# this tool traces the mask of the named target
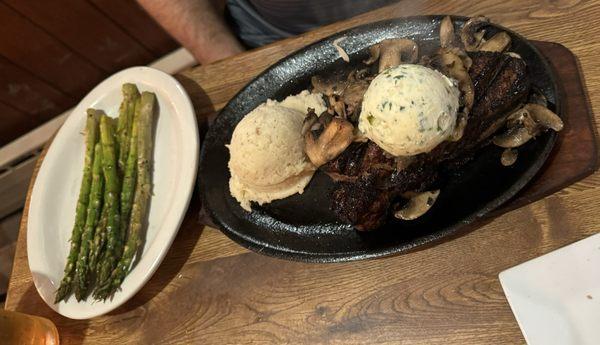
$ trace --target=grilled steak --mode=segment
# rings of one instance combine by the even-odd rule
[[[393,191],[384,189],[375,188],[375,184],[372,177],[367,175],[359,178],[354,182],[338,182],[338,183],[332,194],[333,209],[340,220],[352,224],[359,230],[367,230],[374,229],[382,225],[385,220],[392,200],[394,196]]]
[[[503,60],[505,60],[509,57],[507,55],[491,52],[474,52],[470,54],[472,62],[469,72],[474,88],[476,100],[477,99],[484,95],[490,83],[503,66]]]
[[[339,219],[354,225],[359,230],[370,230],[379,227],[388,217],[392,202],[403,193],[409,191],[424,191],[432,188],[440,182],[440,172],[445,167],[457,168],[465,164],[474,153],[489,141],[489,137],[503,125],[508,114],[525,100],[530,88],[530,81],[523,60],[505,54],[489,52],[477,52],[470,55],[473,62],[469,72],[474,84],[475,92],[475,101],[463,137],[458,142],[444,142],[428,153],[413,157],[410,162],[399,167],[396,160],[388,155],[373,142],[354,143],[338,157],[321,168],[338,182],[333,192],[331,208]]]
[[[387,181],[391,173],[396,170],[396,164],[395,160],[384,152],[381,148],[371,141],[361,143],[353,143],[341,154],[335,159],[327,163],[322,169],[333,179],[337,181],[354,182],[364,176],[371,176],[372,183],[380,186],[388,186]]]
[[[525,63],[522,59],[511,57],[505,54],[486,52],[479,52],[472,54],[473,65],[469,72],[472,78],[479,77],[479,84],[475,88],[475,95],[476,101],[471,111],[463,137],[457,142],[446,142],[441,144],[429,153],[438,160],[449,160],[471,155],[484,144],[489,137],[504,125],[507,115],[525,101],[530,89],[530,80]],[[483,77],[479,71],[488,71],[484,73],[493,74],[493,78]],[[492,63],[500,63],[495,72],[492,66],[486,66]],[[490,55],[497,55],[502,57],[496,59],[490,58]]]

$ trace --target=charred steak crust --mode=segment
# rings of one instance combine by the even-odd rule
[[[381,190],[375,187],[371,176],[360,177],[356,182],[338,182],[332,194],[332,208],[340,220],[353,225],[359,230],[369,230],[377,228],[385,222],[392,197],[392,192],[388,190]]]
[[[493,52],[480,52],[473,52],[469,53],[469,57],[471,58],[472,62],[469,72],[474,88],[475,98],[476,101],[483,96],[490,83],[502,67],[504,62],[500,61],[509,57],[506,55]]]
[[[362,163],[365,150],[367,146],[366,143],[362,143],[354,142],[335,159],[325,164],[321,169],[330,175],[335,174],[355,178],[361,175]]]
[[[502,68],[485,91],[480,99],[475,105],[473,109],[473,117],[483,122],[490,120],[495,120],[498,116],[507,111],[512,109],[526,98],[530,88],[530,79],[527,73],[525,62],[518,58],[510,57],[503,61]]]

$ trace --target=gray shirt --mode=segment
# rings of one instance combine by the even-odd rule
[[[257,47],[284,38],[296,35],[317,27],[339,21],[391,3],[398,0],[227,0],[230,24],[243,43],[250,47]]]

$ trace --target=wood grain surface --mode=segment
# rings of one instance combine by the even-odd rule
[[[51,11],[43,1],[30,1],[4,0],[7,4],[18,12],[43,26],[48,32],[57,37],[68,46],[77,51],[87,59],[105,71],[112,71],[117,68],[122,68],[148,61],[152,57],[151,53],[123,31],[113,22],[99,11],[91,4],[86,1],[72,0],[53,0]],[[75,28],[84,27],[90,31],[90,36],[83,35]]]
[[[38,124],[48,120],[67,106],[72,105],[75,99],[44,81],[38,78],[33,74],[16,65],[4,57],[0,56],[0,93],[0,101],[5,104],[27,115],[26,121],[35,120]]]
[[[109,17],[140,44],[153,53],[156,57],[160,57],[175,50],[178,45],[141,7],[137,2],[133,1],[95,0],[90,0],[96,7],[99,10]]]
[[[251,253],[233,243],[218,231],[198,224],[198,205],[196,196],[170,251],[150,282],[128,303],[108,315],[85,321],[69,320],[58,315],[45,305],[35,290],[27,264],[26,241],[27,207],[24,214],[5,308],[48,317],[58,325],[62,344],[103,343],[134,344],[246,344],[518,344],[524,341],[496,277],[500,271],[596,233],[600,227],[600,173],[596,172],[585,179],[534,203],[471,226],[454,238],[407,254],[375,260],[337,264],[308,264],[284,261]],[[539,1],[535,0],[477,1],[405,1],[382,9],[210,65],[198,67],[178,76],[192,97],[201,123],[215,113],[251,78],[278,59],[319,38],[359,24],[398,16],[445,13],[467,15],[483,14],[531,39],[558,42],[573,51],[579,59],[593,112],[598,115],[600,95],[589,91],[600,87],[600,61],[597,57],[600,40],[594,24],[600,15],[600,1]]]
[[[102,80],[102,73],[100,69],[77,54],[73,54],[67,46],[50,35],[41,28],[31,24],[29,19],[5,4],[0,4],[0,20],[3,24],[3,28],[0,32],[0,51],[6,58],[32,73],[73,97],[79,97]],[[67,65],[72,74],[63,73]],[[31,42],[36,44],[24,44],[24,42]],[[76,74],[79,78],[72,78]]]
[[[9,75],[1,74],[0,79],[0,146],[7,143],[40,125],[50,118],[58,115],[74,105],[93,87],[106,77],[121,69],[134,65],[145,65],[176,49],[178,45],[134,0],[102,0],[12,1],[0,1],[0,22],[2,26],[0,33],[0,69],[6,64],[14,67]],[[56,92],[64,94],[65,101],[57,103]],[[27,111],[5,111],[6,107],[21,110],[26,105]],[[15,98],[7,97],[16,94]]]

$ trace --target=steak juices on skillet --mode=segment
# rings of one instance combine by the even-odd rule
[[[487,38],[485,31],[490,22],[484,17],[473,17],[456,34],[451,18],[445,17],[440,28],[440,49],[433,55],[419,57],[417,43],[404,39],[385,40],[369,48],[372,56],[365,63],[369,65],[378,62],[379,72],[404,63],[419,64],[436,70],[457,81],[460,92],[459,107],[455,128],[449,139],[441,143],[428,152],[410,156],[392,156],[372,141],[361,136],[355,128],[360,114],[363,97],[375,75],[369,74],[368,69],[356,70],[345,76],[330,78],[312,77],[313,92],[323,93],[328,99],[329,109],[319,116],[310,110],[303,127],[306,154],[314,165],[329,175],[336,183],[331,196],[331,207],[338,219],[352,225],[359,230],[373,230],[382,225],[391,214],[400,219],[413,220],[426,213],[436,200],[445,174],[461,168],[481,148],[491,143],[506,149],[501,156],[502,165],[512,165],[518,157],[516,148],[547,129],[561,131],[563,124],[559,117],[546,108],[547,104],[543,94],[532,88],[526,64],[517,54],[509,52],[510,36],[503,31]]]

